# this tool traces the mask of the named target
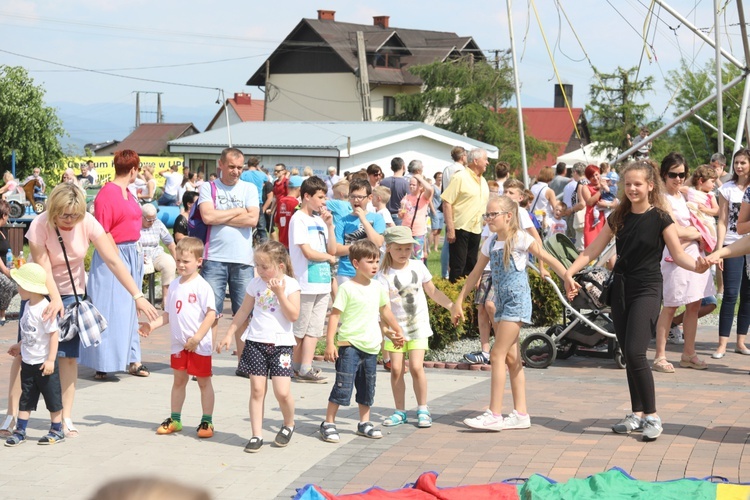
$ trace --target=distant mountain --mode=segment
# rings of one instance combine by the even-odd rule
[[[65,102],[52,102],[51,106],[57,109],[58,116],[60,117],[69,136],[62,141],[64,149],[73,154],[83,154],[84,144],[102,142],[114,139],[122,140],[134,130],[135,124],[135,104],[115,103],[81,104]],[[164,106],[162,111],[164,116],[164,121],[170,123],[193,123],[199,130],[203,131],[218,110],[218,105],[208,105],[191,107],[181,106]],[[155,114],[142,113],[141,122],[156,122]]]

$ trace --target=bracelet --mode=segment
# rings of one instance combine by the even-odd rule
[[[136,294],[132,296],[132,297],[134,301],[140,299],[140,298],[144,298],[144,294],[141,292],[140,292]]]

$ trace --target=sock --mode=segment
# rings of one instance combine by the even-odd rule
[[[171,419],[176,422],[181,422],[181,413],[179,412],[172,412],[171,415]]]
[[[527,414],[528,413],[523,413],[516,411],[516,413],[520,416],[526,416]]]
[[[51,430],[56,431],[54,432],[61,433],[62,431],[62,422],[57,422],[59,423],[52,422],[51,425]]]
[[[492,412],[492,415],[499,418],[502,418],[502,413],[496,413]]]
[[[488,359],[490,356],[489,352],[483,351],[482,352],[483,356],[487,357]]]
[[[312,364],[301,364],[299,369],[298,371],[300,375],[304,375],[308,373],[312,370]]]
[[[20,431],[25,431],[27,427],[28,423],[28,419],[22,419],[18,418],[16,424],[16,429]]]
[[[428,410],[428,406],[426,405],[419,405],[418,408],[418,410],[423,410],[427,411]]]
[[[212,415],[208,415],[204,414],[201,418],[201,423],[204,422],[208,422],[206,423],[212,424]]]
[[[292,364],[293,370],[294,371],[299,373],[301,367],[301,363],[297,363],[293,362]]]

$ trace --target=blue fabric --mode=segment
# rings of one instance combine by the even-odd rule
[[[366,234],[358,217],[353,214],[349,214],[341,218],[341,223],[335,226],[335,232],[337,243],[348,246],[359,240],[367,238]],[[354,277],[356,272],[347,255],[340,258],[338,272],[339,276]],[[385,227],[385,223],[381,215],[373,213],[368,213],[365,218],[372,225],[374,230],[379,234],[383,234]]]
[[[746,271],[746,259],[744,255],[739,257],[723,259],[723,271],[724,293],[719,315],[719,336],[729,338],[733,324],[735,307],[738,297],[740,302],[737,318],[737,334],[746,335],[750,326],[750,283]]]
[[[58,345],[58,351],[57,358],[61,357],[78,358],[80,354],[80,339],[77,334],[76,337],[66,342],[60,342]],[[75,302],[75,296],[71,294],[72,295],[62,295],[61,298],[64,308]],[[83,300],[84,296],[79,294],[79,300]],[[21,316],[23,313],[23,309],[26,307],[24,302],[21,312]]]
[[[79,363],[100,372],[113,372],[126,370],[129,363],[141,362],[140,338],[137,332],[137,323],[135,302],[129,292],[123,287],[104,262],[98,251],[95,251],[92,258],[87,289],[89,298],[108,322],[109,326],[99,345],[81,349]],[[119,256],[135,283],[140,284],[143,280],[143,257],[137,243],[123,243],[118,245]]]
[[[366,406],[373,406],[376,382],[377,354],[369,354],[352,346],[340,346],[338,350],[339,356],[336,361],[336,379],[329,398],[330,402],[344,406],[349,406],[353,389],[356,388],[356,394],[355,401],[359,404]]]
[[[445,237],[443,242],[443,246],[441,250],[441,256],[440,260],[441,266],[441,277],[447,279],[449,275],[449,244],[446,235]],[[447,230],[444,234],[445,235],[447,234]]]
[[[261,206],[262,204],[263,196],[263,188],[264,184],[267,180],[266,174],[259,170],[246,170],[240,175],[240,179],[251,184],[255,185],[258,191],[258,198]]]
[[[247,287],[254,275],[254,270],[253,266],[243,264],[219,262],[204,260],[201,271],[201,275],[209,284],[214,291],[216,310],[217,316],[223,312],[224,301],[228,284],[233,314],[236,314],[242,304],[246,291]]]
[[[493,288],[495,294],[494,299],[496,310],[494,321],[505,321],[531,323],[531,315],[532,311],[531,294],[526,269],[517,269],[514,258],[510,258],[510,267],[506,269],[503,262],[504,252],[512,252],[505,245],[503,249],[494,250],[496,235],[493,235],[490,245],[490,256]]]

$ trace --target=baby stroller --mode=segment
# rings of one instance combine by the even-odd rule
[[[612,243],[593,266],[588,266],[575,276],[575,280],[582,287],[573,301],[569,302],[555,281],[548,277],[546,279],[553,289],[564,307],[563,323],[552,326],[544,333],[534,333],[527,336],[520,345],[521,355],[527,366],[533,368],[547,368],[558,358],[567,359],[577,352],[580,354],[613,358],[620,368],[625,368],[625,361],[615,337],[613,323],[609,315],[609,307],[599,301],[603,285],[611,272],[599,264],[607,261],[613,253],[615,243]],[[564,234],[555,234],[544,242],[545,249],[568,268],[579,255],[572,242]],[[532,263],[528,266],[538,271]]]

